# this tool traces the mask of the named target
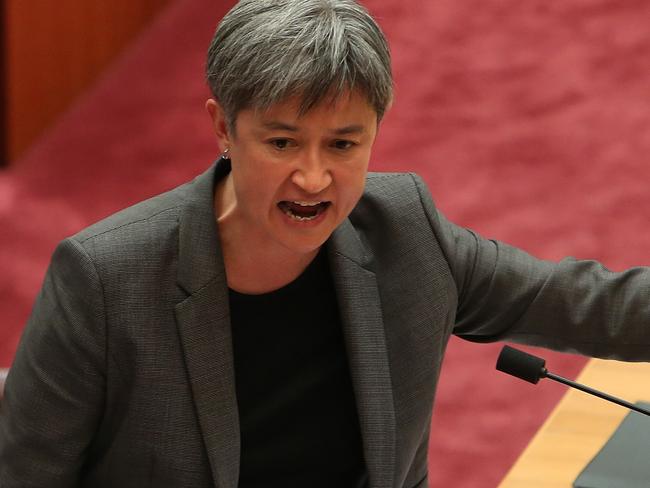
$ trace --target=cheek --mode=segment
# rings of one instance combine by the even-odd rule
[[[279,199],[286,180],[286,175],[282,173],[276,168],[265,168],[261,165],[254,168],[248,168],[236,175],[239,179],[235,180],[237,199],[241,208],[251,217],[255,215],[258,217],[266,215],[274,209],[278,199]]]

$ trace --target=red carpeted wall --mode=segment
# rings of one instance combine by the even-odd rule
[[[650,6],[647,2],[530,1],[370,0],[366,3],[379,20],[391,41],[396,85],[395,105],[383,123],[372,162],[372,170],[415,171],[424,176],[440,208],[453,220],[487,236],[513,243],[540,257],[555,259],[566,255],[599,259],[613,269],[648,263],[650,202],[648,189],[650,142],[649,88],[650,32],[646,27]],[[207,167],[217,150],[202,106],[208,94],[202,79],[205,49],[217,20],[233,1],[177,0],[110,70],[15,167],[0,173],[0,365],[9,365],[22,328],[56,242],[92,222],[127,205],[174,186]],[[453,339],[446,358],[432,425],[430,465],[432,487],[495,487],[560,396],[563,388],[543,383],[533,388],[492,370],[500,345],[476,345]],[[554,370],[569,376],[576,374],[584,359],[544,352]]]

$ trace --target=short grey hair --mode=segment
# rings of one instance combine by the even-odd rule
[[[380,120],[391,103],[393,90],[389,47],[381,29],[365,8],[353,0],[240,0],[226,15],[218,25],[208,51],[206,74],[207,81],[213,95],[221,105],[230,129],[234,131],[237,114],[244,109],[264,109],[294,96],[300,96],[300,113],[304,114],[327,97],[333,100],[348,90],[356,90],[365,96]]]

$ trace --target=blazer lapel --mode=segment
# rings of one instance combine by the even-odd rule
[[[350,221],[346,219],[332,235],[328,245],[330,263],[338,298],[353,386],[355,393],[369,479],[371,488],[387,488],[393,486],[395,458],[395,416],[393,394],[379,292],[375,274],[371,269],[371,261]]]
[[[215,172],[210,170],[196,180],[188,192],[190,196],[180,221],[179,240],[178,283],[190,296],[176,306],[176,320],[186,362],[191,389],[215,484],[219,488],[236,488],[239,476],[240,454],[240,434],[234,377],[234,371],[227,285],[213,209],[213,187]]]

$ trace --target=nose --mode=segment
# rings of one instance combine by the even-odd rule
[[[317,194],[325,190],[332,182],[332,176],[330,171],[320,157],[316,155],[310,155],[303,160],[292,174],[291,181],[306,193],[311,194]]]

